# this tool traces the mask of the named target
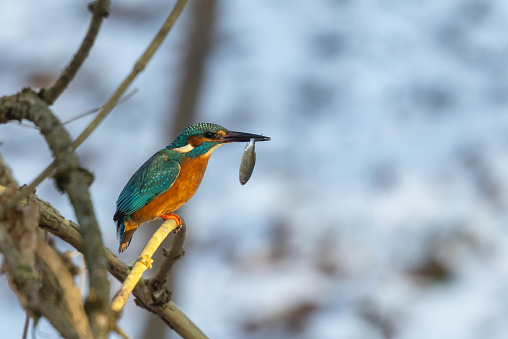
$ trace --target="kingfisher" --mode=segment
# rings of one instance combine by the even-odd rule
[[[271,138],[261,135],[231,131],[219,125],[210,123],[197,123],[186,128],[178,134],[174,141],[154,154],[134,173],[121,192],[116,203],[117,208],[113,218],[117,223],[117,234],[120,240],[119,254],[127,249],[137,228],[144,223],[160,218],[165,220],[174,219],[178,227],[182,224],[179,215],[172,213],[182,206],[195,194],[203,178],[210,157],[214,150],[220,146],[232,142],[247,142],[253,139],[257,141],[267,141]]]

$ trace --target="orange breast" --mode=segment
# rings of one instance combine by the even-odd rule
[[[175,182],[168,190],[151,202],[131,215],[128,224],[136,224],[136,227],[144,223],[155,219],[161,214],[173,212],[185,204],[196,192],[201,182],[207,166],[210,154],[207,154],[198,158],[185,158],[182,160],[180,172]]]

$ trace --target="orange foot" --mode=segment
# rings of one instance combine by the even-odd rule
[[[176,214],[172,213],[167,213],[169,214],[160,214],[159,217],[165,220],[165,221],[171,219],[175,220],[176,224],[176,228],[175,229],[173,232],[175,233],[179,231],[181,227],[182,223],[180,216]]]

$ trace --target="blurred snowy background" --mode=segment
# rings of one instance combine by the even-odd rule
[[[196,121],[219,123],[232,130],[268,134],[273,140],[257,145],[257,165],[250,183],[240,187],[237,170],[244,145],[227,145],[215,151],[199,191],[179,213],[188,221],[186,255],[177,265],[173,283],[173,300],[210,338],[346,338],[461,339],[508,338],[508,55],[508,2],[501,0],[369,0],[193,0],[153,61],[134,83],[138,94],[118,107],[78,151],[83,164],[95,174],[92,194],[106,245],[115,252],[118,246],[113,218],[117,196],[133,172],[153,153],[168,144],[184,126]],[[25,86],[38,88],[50,85],[78,47],[90,21],[85,1],[0,1],[0,95],[11,95]],[[103,104],[140,56],[175,1],[113,1],[110,18],[105,21],[91,55],[73,83],[53,108],[63,121]],[[20,183],[29,183],[50,161],[50,153],[36,130],[14,124],[0,126],[0,151]],[[165,338],[171,335],[160,321],[135,306],[131,298],[120,324],[132,338]],[[0,332],[21,338],[25,316],[3,275],[0,279]],[[75,219],[66,197],[59,194],[48,179],[37,191],[68,218]],[[131,264],[157,225],[145,225],[121,259]],[[35,331],[38,338],[58,337],[44,320]],[[90,117],[67,125],[75,137],[84,127]]]

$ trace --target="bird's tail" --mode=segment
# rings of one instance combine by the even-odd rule
[[[120,241],[119,252],[120,253],[121,253],[127,249],[132,239],[132,236],[137,227],[132,228],[126,231],[126,228],[125,221],[121,218],[117,220],[117,235]]]

